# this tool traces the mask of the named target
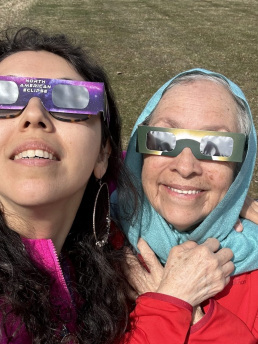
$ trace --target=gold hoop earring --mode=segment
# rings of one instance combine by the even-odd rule
[[[110,231],[110,225],[111,221],[110,214],[110,206],[109,191],[108,186],[106,182],[102,183],[100,179],[99,182],[100,185],[95,199],[93,211],[93,233],[96,241],[95,245],[99,247],[102,247],[107,244]],[[101,240],[100,241],[97,237],[96,230],[96,224],[95,226],[96,220],[96,212],[98,200],[100,193],[100,192],[105,189],[106,190],[107,196],[107,212],[105,220],[106,220],[105,229],[106,232]]]

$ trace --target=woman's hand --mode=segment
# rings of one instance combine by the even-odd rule
[[[136,295],[138,296],[146,292],[156,292],[159,286],[160,282],[162,278],[164,268],[157,258],[155,254],[144,240],[140,237],[138,244],[138,248],[141,254],[138,258],[129,250],[126,257],[127,261],[127,265],[126,274],[128,282],[135,291]]]
[[[150,272],[149,272],[137,261],[136,257],[128,257],[128,263],[130,267],[128,274],[128,281],[136,291],[138,295],[149,291],[161,293],[173,296],[183,300],[189,303],[194,307],[199,305],[205,300],[215,295],[222,290],[230,280],[229,276],[233,270],[234,266],[230,259],[234,256],[230,249],[224,248],[219,250],[219,243],[217,239],[212,238],[207,240],[204,244],[199,245],[191,241],[186,242],[171,249],[167,262],[164,268],[160,264],[155,255],[144,240],[140,239],[138,247],[143,258]]]
[[[258,224],[258,202],[252,199],[251,197],[247,196],[244,203],[243,207],[240,214],[241,217],[248,219],[257,224]],[[243,230],[243,226],[239,218],[234,227],[234,229],[238,232],[242,232]]]
[[[253,222],[257,224],[258,224],[258,202],[252,199],[251,197],[247,196],[244,203],[242,210],[240,214],[242,217],[252,221]]]
[[[234,270],[234,266],[230,259],[232,259],[233,255],[232,251],[227,248],[219,249],[219,240],[212,238],[205,241],[206,242],[198,246],[195,242],[189,241],[184,243],[171,249],[167,262],[165,266],[162,279],[159,287],[156,291],[176,297],[190,303],[193,307],[199,305],[205,300],[215,295],[223,289],[230,280],[229,274]]]

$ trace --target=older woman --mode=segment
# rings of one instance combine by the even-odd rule
[[[252,176],[256,154],[256,135],[249,106],[241,90],[233,83],[222,75],[201,69],[195,69],[181,74],[166,83],[151,99],[137,121],[132,134],[126,158],[126,162],[132,171],[143,195],[143,202],[137,218],[133,221],[127,221],[123,215],[128,204],[124,204],[119,194],[119,207],[124,231],[135,248],[140,237],[145,239],[162,263],[166,263],[164,270],[159,276],[161,280],[152,294],[145,294],[138,298],[136,309],[132,317],[132,324],[136,319],[134,337],[146,337],[149,343],[159,342],[196,343],[202,342],[219,343],[256,343],[258,324],[256,324],[258,291],[255,286],[258,282],[258,272],[246,273],[233,278],[222,293],[204,303],[194,296],[198,291],[195,281],[202,287],[200,270],[205,281],[208,271],[202,270],[201,258],[196,264],[196,255],[200,257],[200,244],[209,238],[217,238],[222,246],[231,248],[234,254],[235,274],[253,270],[258,268],[257,225],[247,220],[242,221],[244,229],[242,233],[235,232],[233,227],[239,216]],[[228,276],[232,272],[227,251],[217,260],[225,286],[229,280]],[[220,290],[209,288],[213,284],[208,280],[206,298],[204,293],[202,301],[214,295]],[[211,255],[217,255],[218,243],[211,241],[206,247]],[[191,327],[193,306],[198,312],[197,323]],[[170,251],[171,247],[182,243],[179,247]]]

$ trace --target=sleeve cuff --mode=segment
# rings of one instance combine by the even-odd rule
[[[175,297],[168,295],[160,293],[148,292],[143,294],[138,298],[148,297],[157,300],[172,304],[178,307],[186,309],[190,311],[191,313],[193,310],[193,306],[188,303],[187,302]]]

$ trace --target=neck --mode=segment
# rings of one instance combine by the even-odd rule
[[[60,253],[65,240],[69,232],[73,222],[80,203],[79,201],[77,207],[74,203],[72,207],[68,207],[63,204],[50,204],[42,206],[32,207],[19,207],[11,210],[5,207],[4,208],[4,214],[7,225],[21,235],[21,236],[32,239],[50,239],[52,240],[58,254]]]

